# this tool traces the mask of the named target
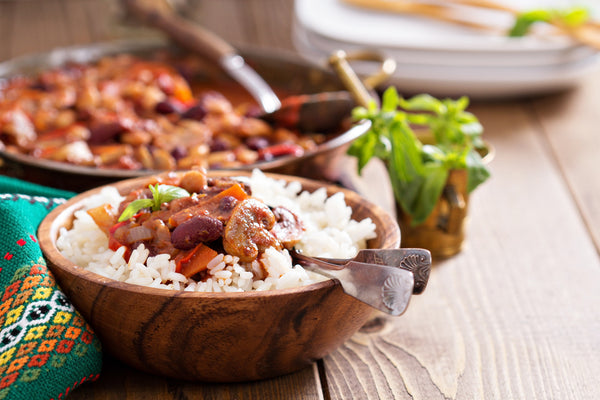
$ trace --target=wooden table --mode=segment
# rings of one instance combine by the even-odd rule
[[[472,195],[467,245],[459,255],[435,264],[426,293],[414,297],[408,311],[399,318],[379,317],[363,328],[338,350],[301,372],[266,381],[240,384],[211,384],[182,382],[145,375],[107,357],[101,379],[76,389],[68,398],[79,399],[276,399],[579,399],[600,399],[600,188],[600,70],[572,91],[530,99],[496,102],[475,102],[471,108],[485,126],[485,138],[497,149],[491,166],[493,177]],[[84,44],[133,34],[116,23],[114,4],[99,0],[0,1],[0,60],[64,45]],[[238,46],[255,45],[293,51],[289,29],[293,2],[268,0],[191,1],[194,18]]]

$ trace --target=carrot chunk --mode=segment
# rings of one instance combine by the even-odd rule
[[[224,197],[230,196],[235,198],[241,202],[249,197],[242,187],[239,183],[235,183],[212,198],[211,197],[210,201],[220,201]]]
[[[103,204],[103,205],[87,210],[87,212],[92,218],[98,227],[108,236],[111,229],[116,222],[117,218],[116,216],[116,212],[110,204]]]
[[[188,278],[206,269],[208,264],[219,253],[202,243],[201,243],[190,251],[183,253],[181,257],[176,257],[176,271],[182,274]]]

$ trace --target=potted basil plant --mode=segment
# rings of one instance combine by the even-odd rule
[[[370,130],[352,143],[347,153],[357,158],[358,172],[374,157],[381,159],[386,166],[394,195],[398,220],[401,229],[403,247],[421,247],[430,250],[434,257],[445,257],[453,255],[460,251],[464,237],[464,227],[469,194],[491,176],[486,162],[491,152],[482,139],[483,128],[476,116],[466,110],[470,100],[466,97],[440,100],[424,93],[408,99],[401,98],[394,87],[389,87],[383,94],[380,108],[372,100],[367,107],[357,107],[352,111],[355,120],[369,119],[372,123]]]

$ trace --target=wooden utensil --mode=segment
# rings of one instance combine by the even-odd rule
[[[257,101],[264,112],[272,112],[281,107],[280,100],[268,84],[247,64],[242,56],[238,54],[235,48],[218,36],[196,24],[178,15],[162,0],[123,0],[123,4],[130,13],[141,21],[166,33],[169,37],[180,45],[193,51],[204,55],[217,64],[246,89]]]

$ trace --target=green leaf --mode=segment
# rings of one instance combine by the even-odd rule
[[[466,158],[466,162],[468,174],[467,186],[467,190],[470,194],[475,188],[488,179],[491,175],[490,171],[484,163],[481,156],[476,150],[471,150],[468,154]]]
[[[382,101],[381,112],[393,112],[397,109],[399,101],[399,96],[395,87],[389,87],[384,93],[382,97]]]
[[[430,126],[436,118],[437,117],[431,114],[416,114],[412,113],[414,114],[409,114],[408,113],[407,118],[410,124],[414,125],[425,126]]]
[[[513,37],[523,37],[528,33],[530,28],[534,23],[539,22],[546,22],[550,21],[552,17],[552,13],[550,11],[542,9],[538,9],[525,12],[518,15],[515,21],[513,27],[509,31],[508,36]]]
[[[479,122],[475,121],[474,122],[470,122],[462,123],[460,128],[463,133],[468,136],[474,137],[475,136],[481,135],[483,132],[483,127]]]
[[[401,178],[406,181],[413,179],[418,175],[422,175],[422,165],[421,146],[409,126],[404,121],[396,120],[390,128],[390,140],[391,146],[390,163],[395,165],[400,174]]]
[[[158,211],[163,203],[167,203],[175,199],[186,197],[190,196],[189,192],[182,188],[177,186],[168,185],[160,184],[155,185],[153,193],[154,203],[153,211]],[[151,186],[150,185],[150,189],[153,190]]]
[[[414,204],[418,202],[419,194],[423,179],[423,168],[419,143],[414,135],[406,123],[402,121],[396,121],[390,128],[390,133],[391,151],[388,163],[390,179],[395,195],[396,199],[404,209],[412,210]]]
[[[513,37],[521,37],[526,35],[529,31],[532,25],[538,22],[544,22],[548,23],[553,21],[557,21],[569,27],[575,27],[580,26],[588,21],[590,17],[589,11],[582,7],[573,7],[565,10],[545,9],[536,9],[524,12],[518,15],[513,26],[508,32],[508,36]]]
[[[423,223],[429,216],[435,207],[440,197],[447,180],[449,172],[448,168],[442,164],[436,164],[430,163],[425,166],[425,177],[420,192],[419,201],[413,205],[412,220],[411,222],[413,226]]]
[[[402,210],[411,216],[414,224],[419,224],[426,220],[431,213],[440,197],[451,169],[467,169],[472,189],[484,181],[489,177],[489,173],[475,149],[484,145],[481,136],[483,129],[476,116],[466,110],[469,104],[468,97],[462,97],[457,100],[448,99],[440,100],[427,94],[417,95],[410,99],[401,98],[394,87],[390,87],[383,93],[381,109],[356,107],[353,113],[354,117],[368,118],[372,123],[369,132],[357,139],[349,148],[348,154],[357,158],[359,174],[369,160],[374,157],[381,159],[387,168],[395,199]],[[423,144],[414,133],[410,126],[426,127],[432,134],[434,143]]]
[[[443,162],[446,158],[446,153],[439,147],[432,145],[427,144],[422,146],[423,158],[424,161],[428,161]]]
[[[587,22],[590,18],[590,14],[588,10],[582,7],[575,7],[573,8],[561,13],[560,18],[562,22],[566,25],[570,27],[576,27],[581,25]]]
[[[470,102],[468,97],[467,96],[463,96],[454,102],[451,102],[453,101],[447,99],[446,101],[450,104],[454,103],[453,107],[456,111],[463,112],[468,106]]]
[[[153,207],[153,199],[138,199],[131,202],[124,210],[118,220],[118,222],[122,222],[132,217],[145,208]]]
[[[432,112],[439,115],[446,112],[446,106],[439,100],[432,96],[428,94],[421,94],[415,96],[409,100],[401,99],[399,105],[405,109],[411,111],[416,111],[416,110]]]
[[[374,155],[375,153],[375,149],[378,139],[377,135],[370,132],[368,133],[360,137],[354,141],[348,150],[348,154],[357,158],[358,162],[358,173],[361,174],[363,169]]]
[[[363,107],[357,107],[352,110],[352,118],[357,121],[367,119],[369,118],[369,114],[367,109]]]
[[[119,218],[118,222],[124,221],[132,217],[145,208],[152,208],[152,211],[158,211],[163,203],[167,203],[175,199],[190,196],[189,192],[182,188],[177,186],[158,184],[148,186],[152,194],[152,199],[137,199],[131,202],[125,209]]]

